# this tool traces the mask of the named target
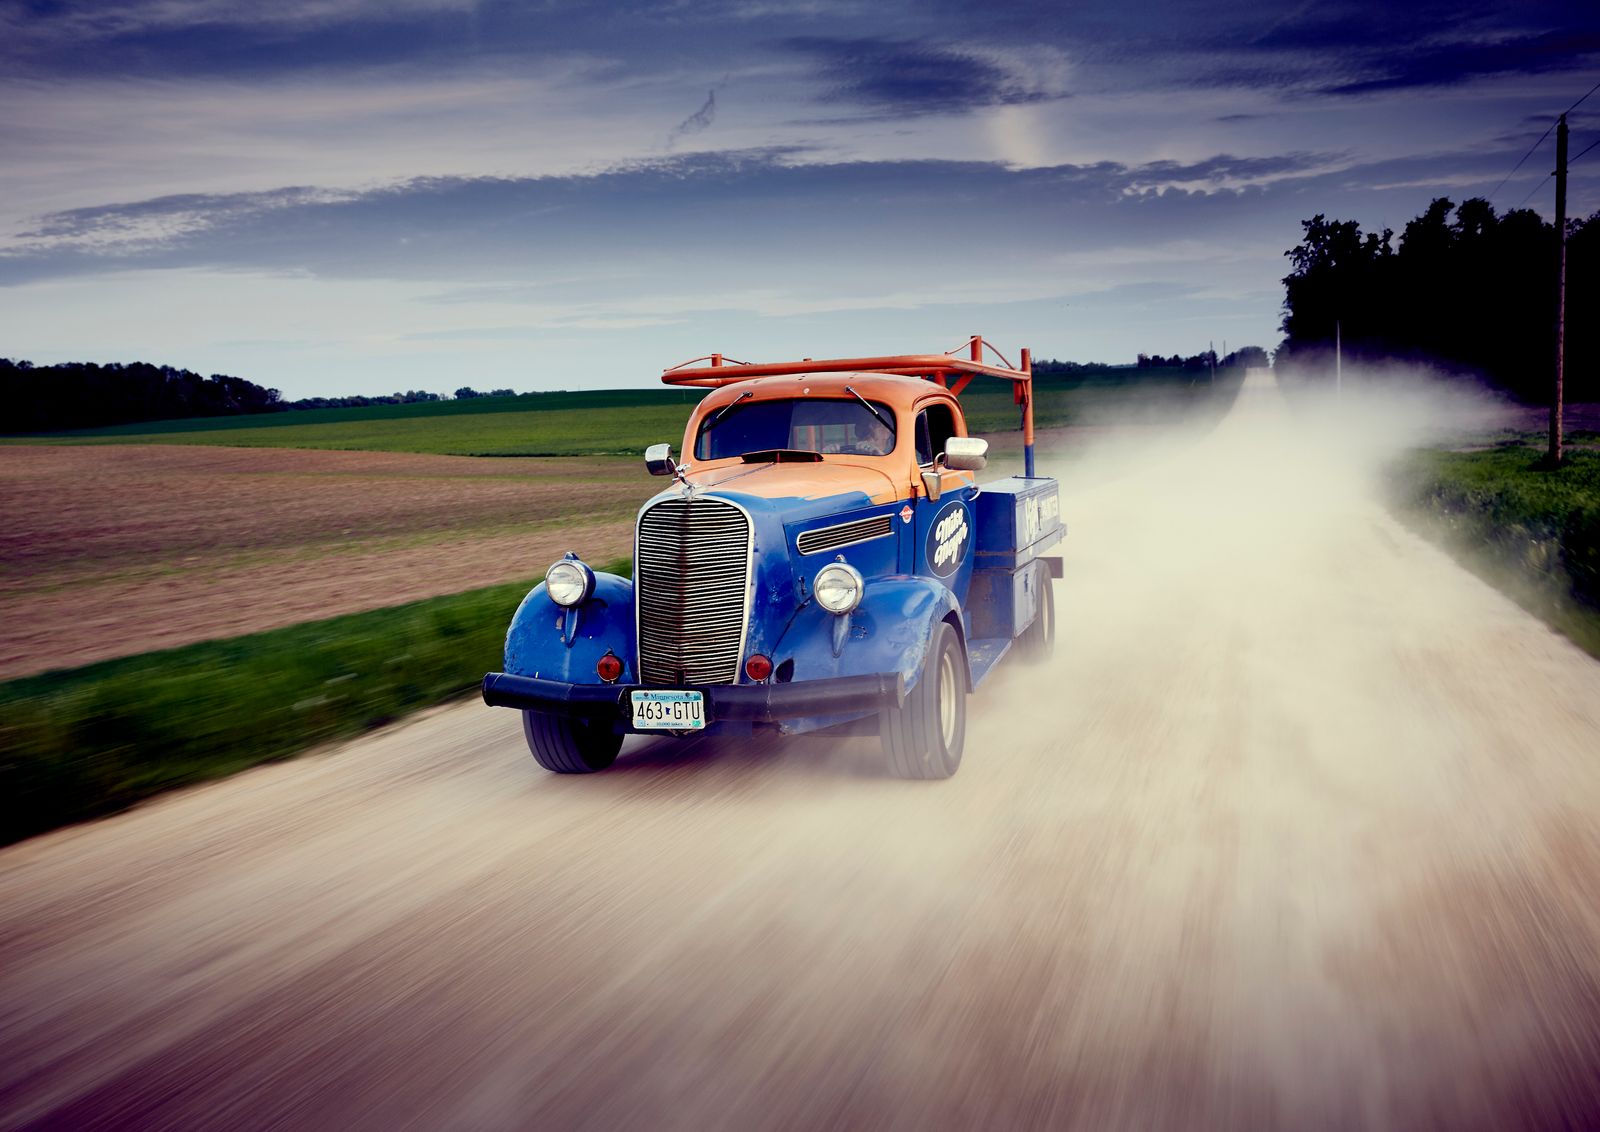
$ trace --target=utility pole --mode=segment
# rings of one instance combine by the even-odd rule
[[[1209,380],[1211,384],[1214,384],[1216,362],[1216,355],[1214,346],[1214,342],[1208,342],[1209,366]]]
[[[1568,127],[1565,113],[1558,121],[1556,156],[1556,229],[1558,246],[1555,329],[1555,354],[1554,387],[1550,415],[1548,464],[1557,468],[1562,461],[1563,427],[1565,296],[1566,288],[1566,203],[1568,148]]]
[[[1336,400],[1342,401],[1342,352],[1341,321],[1336,318],[1336,351],[1335,355],[1336,367]]]

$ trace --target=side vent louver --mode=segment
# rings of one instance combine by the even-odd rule
[[[881,515],[804,532],[797,537],[797,546],[801,554],[814,554],[887,536],[891,533],[893,517],[887,513]]]

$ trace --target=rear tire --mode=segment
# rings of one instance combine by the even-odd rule
[[[562,774],[582,774],[604,770],[614,763],[622,742],[622,736],[614,732],[608,723],[583,720],[524,710],[522,714],[524,734],[533,757],[545,770]]]
[[[961,648],[957,635],[947,622],[937,623],[920,678],[901,706],[884,710],[880,722],[881,737],[891,772],[897,777],[909,779],[945,779],[954,774],[960,765],[964,744],[966,705],[966,679]]]
[[[1017,642],[1019,655],[1029,662],[1047,662],[1053,655],[1056,632],[1056,622],[1053,599],[1053,581],[1048,565],[1040,560],[1034,564],[1036,586],[1038,594],[1038,608],[1035,618],[1019,637]]]

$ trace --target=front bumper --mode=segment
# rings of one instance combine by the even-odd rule
[[[875,712],[904,703],[905,677],[896,673],[831,678],[787,683],[693,686],[672,689],[701,691],[705,696],[707,721],[774,722],[787,719]],[[627,722],[631,717],[629,693],[642,685],[577,684],[505,673],[487,673],[481,691],[485,704],[593,719],[611,719]]]

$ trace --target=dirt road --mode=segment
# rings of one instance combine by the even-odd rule
[[[264,769],[0,853],[0,1126],[90,1127],[540,1128],[1583,1127],[1600,1122],[1600,667],[1384,516],[1366,497],[1363,454],[1290,428],[1277,389],[1257,378],[1212,435],[1097,477],[1068,492],[1067,578],[1058,588],[1064,640],[1049,670],[1012,670],[975,699],[965,766],[944,784],[890,781],[873,742],[633,743],[613,773],[574,780],[540,773],[525,753],[514,714],[469,704],[443,709],[325,756]]]

